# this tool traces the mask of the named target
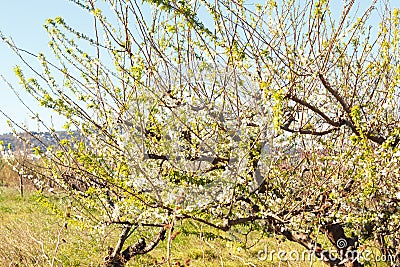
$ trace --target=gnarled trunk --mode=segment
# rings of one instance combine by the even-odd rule
[[[136,255],[146,254],[155,248],[160,241],[165,239],[166,228],[162,228],[149,244],[147,244],[144,238],[139,239],[136,243],[129,246],[124,250],[122,252],[122,248],[127,238],[129,237],[132,225],[126,225],[122,232],[117,244],[115,248],[109,248],[108,255],[104,260],[103,267],[124,267],[128,261],[132,259]]]

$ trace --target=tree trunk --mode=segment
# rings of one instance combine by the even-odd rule
[[[164,226],[154,238],[147,246],[144,238],[142,238],[134,244],[129,246],[121,252],[123,244],[129,235],[129,232],[132,226],[128,226],[123,230],[115,249],[109,248],[108,252],[108,256],[104,260],[103,267],[124,267],[128,261],[132,259],[136,255],[140,255],[145,254],[149,252],[155,248],[160,241],[165,239],[166,228],[165,230]]]
[[[326,264],[331,267],[361,267],[365,266],[358,261],[358,255],[357,244],[356,239],[349,238],[345,236],[343,227],[339,224],[332,224],[324,226],[324,230],[325,234],[336,249],[338,256],[336,257],[332,255],[333,251],[329,251],[324,249],[321,244],[317,243],[311,238],[307,234],[286,230],[278,232],[280,234],[285,236],[289,240],[297,243],[301,245],[307,249],[312,252],[321,260]]]
[[[363,264],[359,263],[358,258],[359,254],[358,249],[358,244],[357,242],[358,238],[350,238],[346,237],[343,228],[338,222],[334,224],[329,224],[324,227],[325,233],[330,241],[336,248],[340,258],[342,259],[343,266],[359,267],[363,267]]]

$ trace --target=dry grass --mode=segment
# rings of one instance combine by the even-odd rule
[[[36,194],[29,190],[23,198],[19,194],[18,189],[7,187],[0,187],[0,234],[2,241],[0,245],[0,266],[100,266],[108,247],[114,245],[119,231],[110,232],[94,231],[78,225],[69,225],[65,228],[65,218],[57,216],[35,201]],[[197,224],[186,222],[176,226],[177,234],[171,244],[171,263],[175,266],[304,266],[310,266],[308,262],[280,262],[276,257],[272,262],[270,259],[260,260],[258,254],[260,250],[271,249],[279,250],[302,249],[290,243],[282,242],[273,238],[265,238],[249,249],[241,248],[239,243],[211,237],[217,233],[214,229],[204,228]],[[130,262],[128,266],[167,266],[166,264],[162,264],[167,256],[166,242],[164,241],[152,252],[147,255],[137,257]],[[243,238],[243,236],[233,232],[225,235],[227,239]],[[133,243],[140,237],[147,234],[143,232],[130,238],[127,243]],[[63,205],[58,198],[50,199],[57,205]],[[323,266],[319,264],[312,266]]]
[[[17,189],[1,187],[0,190],[0,234],[2,241],[0,244],[0,266],[8,266],[14,264],[17,266],[99,266],[104,253],[107,241],[98,234],[82,227],[72,225],[68,226],[63,218],[57,216],[40,205],[35,200],[35,194],[28,190],[25,197],[21,197]]]
[[[18,188],[0,187],[0,254],[0,266],[100,266],[109,246],[114,246],[120,232],[111,229],[96,231],[83,225],[68,224],[65,228],[66,219],[59,215],[56,215],[37,201],[37,193],[27,190],[24,198],[19,195]],[[196,223],[187,221],[181,224],[176,225],[176,235],[171,243],[171,252],[170,257],[172,266],[222,266],[226,267],[247,266],[315,266],[324,266],[319,260],[312,263],[308,260],[302,261],[280,261],[277,254],[279,250],[288,252],[297,251],[300,255],[304,251],[302,247],[296,244],[272,237],[263,237],[260,241],[256,235],[248,235],[247,248],[242,247],[244,236],[238,232],[221,233]],[[148,254],[134,258],[127,266],[168,266],[165,262],[167,255],[166,241],[163,241],[155,250]],[[53,196],[46,199],[62,209],[64,204],[62,199]],[[132,244],[140,237],[146,236],[146,232],[139,232],[127,240],[127,244]],[[276,252],[273,257],[265,257],[264,251],[271,253],[272,249]],[[215,238],[220,233],[226,239]],[[242,228],[240,232],[245,232],[246,228]],[[13,180],[7,180],[10,184]]]

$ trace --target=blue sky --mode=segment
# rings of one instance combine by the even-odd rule
[[[42,52],[50,55],[47,44],[49,39],[46,32],[42,26],[47,18],[53,18],[57,16],[63,17],[71,26],[75,27],[84,32],[91,32],[92,26],[91,18],[87,14],[74,4],[66,0],[15,0],[11,1],[2,1],[0,9],[0,30],[6,37],[12,37],[15,43],[20,47],[35,53]],[[48,110],[42,108],[21,89],[15,76],[12,70],[14,66],[21,63],[6,45],[0,41],[0,73],[17,89],[21,96],[32,109],[39,113],[44,120],[49,124],[53,123],[56,129],[60,129],[64,121]],[[29,119],[29,115],[26,109],[18,100],[5,83],[0,80],[0,108],[10,116],[18,123],[26,123],[31,130],[37,130],[37,124]],[[5,119],[0,113],[0,133],[10,132]],[[391,0],[392,7],[400,7],[400,0]],[[361,0],[362,5],[368,5],[372,0]]]
[[[35,53],[42,52],[49,55],[49,50],[47,44],[49,39],[45,30],[42,26],[47,18],[53,18],[57,16],[62,16],[68,23],[81,29],[84,28],[91,29],[91,23],[88,19],[87,14],[74,4],[66,0],[14,0],[12,1],[2,1],[0,11],[0,30],[6,37],[12,37],[13,41],[19,46]],[[13,72],[13,67],[18,64],[22,64],[4,43],[0,41],[0,73],[17,89],[21,96],[32,109],[40,113],[44,120],[48,122],[52,121],[57,129],[61,128],[63,121],[54,114],[52,114],[46,109],[42,108],[18,86],[18,82]],[[19,123],[26,123],[32,131],[37,129],[37,123],[30,121],[30,117],[26,108],[22,105],[4,82],[0,80],[0,109],[4,111]],[[0,114],[0,133],[11,132],[6,123],[6,119]]]

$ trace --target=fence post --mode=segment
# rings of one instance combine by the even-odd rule
[[[21,174],[19,174],[19,185],[20,195],[22,198],[24,194],[23,185],[23,175]]]

